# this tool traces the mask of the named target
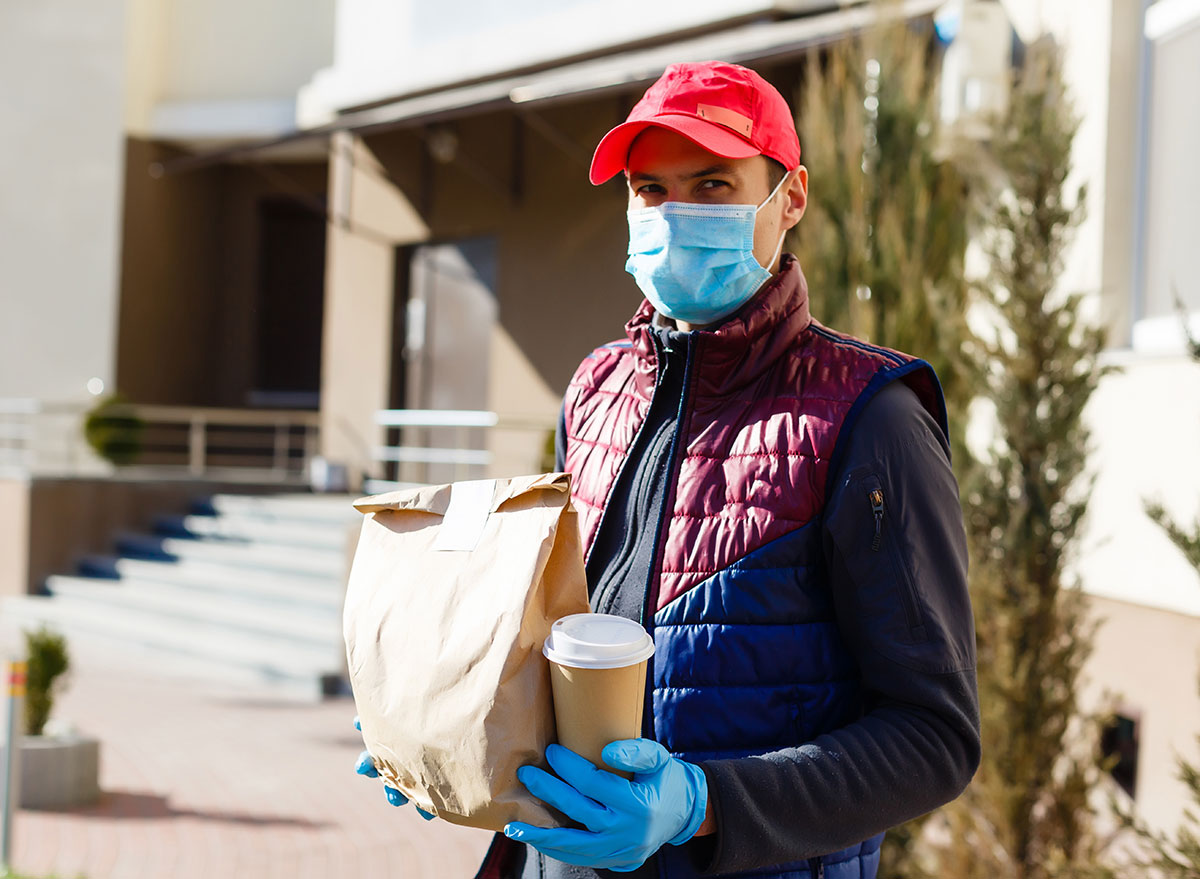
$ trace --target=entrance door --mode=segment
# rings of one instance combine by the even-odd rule
[[[476,238],[405,248],[397,253],[396,342],[392,375],[391,403],[394,408],[451,410],[482,410],[488,406],[490,344],[498,310],[495,294],[496,243],[494,238]],[[409,431],[402,441],[407,445],[484,448],[487,440],[482,430],[429,429],[421,432]],[[430,467],[428,480],[454,479],[452,467]],[[388,440],[390,445],[400,440],[393,434]]]
[[[326,223],[323,215],[289,200],[267,198],[260,205],[260,264],[258,306],[256,311],[257,337],[255,385],[248,402],[253,407],[318,408],[319,400],[325,264]]]

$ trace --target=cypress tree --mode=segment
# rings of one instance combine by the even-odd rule
[[[835,329],[921,357],[932,364],[942,383],[948,407],[953,460],[961,473],[969,458],[964,441],[968,405],[973,391],[969,363],[963,356],[968,289],[963,267],[969,231],[965,218],[969,178],[959,170],[959,156],[944,149],[937,125],[939,52],[928,24],[906,22],[884,2],[874,25],[809,56],[796,121],[810,177],[809,205],[804,220],[793,230],[789,248],[798,255],[808,280],[814,317]],[[904,879],[924,877],[917,861],[923,818],[889,831],[881,856],[880,875]]]
[[[980,698],[983,715],[983,761],[966,795],[946,810],[949,842],[939,851],[940,873],[965,879],[1007,877],[1014,879],[1107,875],[1089,798],[1099,781],[1099,717],[1084,714],[1077,701],[1081,671],[1091,649],[1093,628],[1082,593],[1065,573],[1068,554],[1087,505],[1091,481],[1087,472],[1088,434],[1082,414],[1104,371],[1099,362],[1105,332],[1084,318],[1084,294],[1060,290],[1065,254],[1085,210],[1086,188],[1069,189],[1072,143],[1079,122],[1065,94],[1059,48],[1045,39],[1028,47],[1025,63],[1015,79],[1009,107],[985,153],[995,187],[980,198],[981,239],[991,266],[975,300],[991,329],[978,334],[970,346],[981,381],[980,392],[995,412],[995,430],[990,452],[964,481],[967,530],[972,547],[972,596],[976,611]]]
[[[790,249],[798,254],[809,282],[814,317],[835,329],[927,359],[937,371],[947,398],[955,457],[960,456],[971,386],[962,352],[968,291],[962,268],[969,233],[963,214],[968,185],[952,156],[942,153],[937,126],[938,56],[928,25],[906,23],[883,3],[877,24],[809,56],[799,103],[798,126],[811,185],[806,217],[791,233]]]
[[[1092,630],[1082,595],[1065,573],[1067,554],[1086,507],[1088,434],[1081,415],[1100,378],[1104,334],[1083,317],[1084,294],[1060,291],[1064,256],[1085,210],[1086,189],[1069,190],[1071,146],[1078,123],[1065,96],[1058,48],[1046,40],[1029,47],[1014,85],[1008,112],[996,124],[991,142],[978,148],[952,143],[937,130],[937,51],[927,32],[893,18],[810,59],[798,123],[811,180],[809,210],[793,244],[809,279],[815,317],[836,328],[922,357],[934,364],[945,386],[971,556],[971,588],[976,620],[984,762],[964,797],[931,815],[890,832],[879,873],[897,879],[1037,879],[1108,876],[1089,801],[1100,777],[1099,718],[1085,714],[1077,703],[1080,672],[1091,648]],[[973,459],[962,440],[972,400],[985,401],[994,413],[994,441],[983,461]],[[964,252],[972,233],[987,255],[991,273],[975,286],[964,281]],[[991,329],[975,334],[965,322],[969,307]]]

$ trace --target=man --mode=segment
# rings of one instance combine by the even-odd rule
[[[587,548],[587,573],[592,609],[638,619],[655,637],[643,738],[610,744],[600,768],[556,745],[545,754],[554,774],[526,766],[518,775],[530,791],[581,825],[552,830],[511,823],[490,849],[480,877],[594,877],[610,870],[648,878],[704,875],[844,879],[875,876],[883,831],[958,796],[980,759],[973,628],[966,588],[966,552],[940,389],[931,368],[920,360],[826,330],[810,316],[806,283],[796,258],[781,252],[783,237],[805,214],[808,180],[790,110],[778,92],[754,72],[722,62],[672,65],[595,151],[590,178],[597,185],[624,171],[629,191],[629,270],[647,299],[626,326],[626,338],[595,350],[579,367],[566,392],[558,435],[559,468],[570,472]],[[603,770],[634,772],[632,782]]]

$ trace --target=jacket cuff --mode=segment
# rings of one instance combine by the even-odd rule
[[[721,798],[718,791],[716,774],[711,771],[706,763],[697,764],[704,773],[706,782],[708,803],[711,804],[716,827],[715,833],[699,837],[694,836],[681,847],[687,852],[693,867],[702,874],[713,874],[720,855],[723,823],[721,812]]]

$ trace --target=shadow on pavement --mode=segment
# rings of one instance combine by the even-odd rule
[[[68,809],[49,809],[36,811],[100,817],[113,819],[150,820],[182,818],[192,818],[207,821],[254,826],[288,826],[314,830],[332,826],[327,822],[316,822],[305,819],[266,814],[254,814],[231,811],[208,811],[173,807],[166,796],[145,792],[110,790],[104,792],[96,803],[86,806]]]

